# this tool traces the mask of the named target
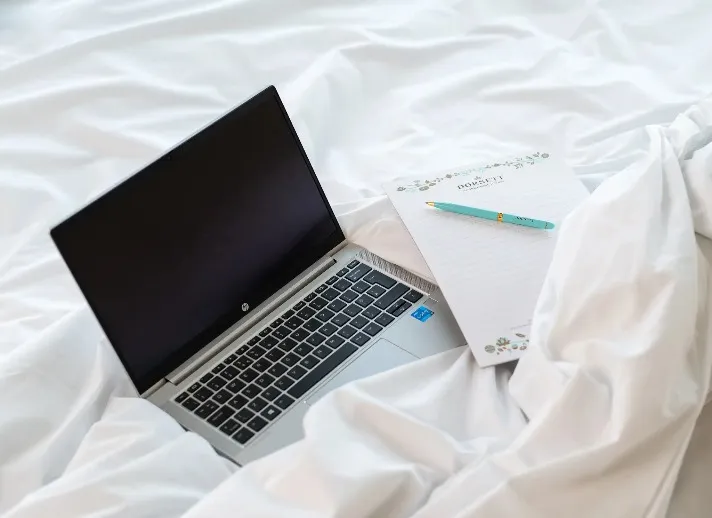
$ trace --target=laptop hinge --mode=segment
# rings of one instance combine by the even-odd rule
[[[161,379],[156,383],[148,389],[139,395],[143,398],[147,398],[159,390],[162,386],[166,384],[166,380],[165,379]]]
[[[177,386],[230,344],[249,332],[253,327],[260,324],[267,315],[336,263],[335,259],[330,256],[326,256],[309,270],[283,288],[258,307],[246,318],[237,322],[236,324],[203,348],[179,367],[167,375],[165,379]]]

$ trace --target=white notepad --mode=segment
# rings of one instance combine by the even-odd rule
[[[551,260],[560,223],[568,213],[589,194],[570,169],[546,153],[535,153],[531,155],[477,167],[464,168],[416,179],[406,178],[385,185],[386,192],[409,231],[436,279],[479,365],[486,366],[518,359],[528,347],[531,319],[535,305]],[[553,230],[547,231],[445,212],[425,205],[427,201],[454,203],[552,222],[558,226]]]

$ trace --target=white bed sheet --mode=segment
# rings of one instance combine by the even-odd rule
[[[708,33],[712,7],[703,1],[650,6],[647,2],[483,2],[310,2],[307,6],[281,0],[203,1],[63,1],[51,2],[5,2],[0,8],[0,377],[0,511],[30,509],[31,497],[67,481],[78,466],[92,463],[85,449],[101,442],[86,433],[103,415],[110,397],[130,395],[132,390],[47,237],[49,226],[266,84],[276,83],[327,193],[350,239],[419,273],[428,271],[383,195],[379,184],[394,177],[546,148],[564,155],[589,187],[647,156],[645,124],[664,124],[712,90]],[[188,447],[175,449],[157,473],[137,468],[131,475],[136,482],[193,487],[193,500],[170,507],[177,492],[156,492],[155,502],[164,502],[167,514],[180,514],[229,474],[230,469],[196,439]],[[143,423],[168,444],[176,437],[159,423],[165,418],[134,401],[108,413],[104,420],[113,431]],[[697,462],[684,472],[684,507],[700,503],[699,481],[705,464]],[[126,462],[150,455],[151,433],[138,439],[146,450],[115,449],[117,458]],[[186,473],[179,485],[169,476],[189,456],[205,470]],[[698,433],[699,449],[691,458],[712,460],[705,433]],[[103,489],[110,488],[115,465],[98,463],[95,467],[109,478]],[[121,494],[120,502],[143,502],[139,488]],[[501,434],[516,433],[521,423],[507,423]],[[72,508],[56,506],[55,513],[76,516]],[[495,385],[493,372],[489,387],[505,392],[505,384]],[[91,500],[101,508],[108,500]]]

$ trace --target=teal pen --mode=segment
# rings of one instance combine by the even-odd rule
[[[508,223],[541,229],[552,229],[556,226],[550,222],[503,213],[456,204],[439,202],[426,202],[427,205],[445,211],[496,221]]]

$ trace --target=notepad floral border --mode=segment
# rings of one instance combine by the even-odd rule
[[[525,351],[528,347],[529,343],[529,339],[526,335],[519,333],[515,333],[516,338],[511,339],[506,337],[502,337],[498,338],[494,345],[486,345],[484,348],[485,352],[498,355],[507,352],[511,353],[517,351]]]
[[[515,158],[501,162],[496,162],[479,167],[453,172],[445,173],[438,177],[422,180],[418,179],[402,186],[399,186],[395,189],[400,192],[406,192],[425,191],[443,181],[456,177],[466,177],[478,174],[481,174],[490,169],[501,167],[513,167],[516,169],[520,169],[526,166],[530,166],[549,158],[550,154],[537,152],[532,154]],[[474,180],[481,179],[477,175]]]

